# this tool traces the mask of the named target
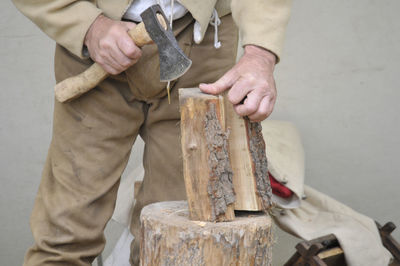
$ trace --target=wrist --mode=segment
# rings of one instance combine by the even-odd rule
[[[244,49],[245,54],[253,55],[261,57],[266,60],[272,65],[275,65],[277,61],[277,58],[275,54],[268,50],[262,47],[255,45],[246,45]]]
[[[87,47],[92,37],[92,35],[95,30],[99,24],[103,24],[103,22],[108,18],[101,14],[93,21],[93,22],[87,31],[84,40],[84,45]]]

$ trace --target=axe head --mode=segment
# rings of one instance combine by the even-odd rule
[[[147,32],[151,38],[156,44],[158,48],[160,65],[160,81],[164,82],[176,79],[183,75],[190,67],[192,63],[190,59],[183,53],[176,40],[170,27],[167,19],[160,6],[158,5],[151,6],[141,13],[141,16]],[[167,29],[164,28],[157,19],[157,14],[161,14],[165,20]]]

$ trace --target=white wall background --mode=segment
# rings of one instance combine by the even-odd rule
[[[303,138],[307,158],[306,183],[383,223],[390,220],[400,226],[400,162],[400,105],[400,19],[397,14],[400,9],[400,2],[396,0],[381,1],[377,0],[330,1],[326,0],[303,0],[294,2],[292,18],[289,25],[284,56],[277,69],[278,101],[272,118],[291,121],[299,128]],[[16,10],[10,1],[0,1],[0,171],[1,175],[0,198],[0,265],[21,265],[25,251],[32,242],[28,221],[51,135],[53,87],[54,83],[52,61],[54,46],[50,40]],[[280,265],[292,254],[297,240],[279,232],[275,249],[275,264]],[[113,242],[120,229],[113,224],[107,235]],[[131,166],[140,161],[140,152],[134,152]],[[400,228],[393,235],[400,241]]]

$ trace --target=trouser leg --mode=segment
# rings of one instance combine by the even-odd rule
[[[56,102],[54,107],[53,136],[39,189],[31,218],[31,227],[36,244],[28,250],[24,265],[91,265],[92,260],[103,250],[105,242],[103,231],[113,212],[120,176],[126,165],[132,145],[144,120],[141,102],[131,101],[128,85],[122,81],[107,79],[101,85],[82,97],[70,103],[64,104]],[[55,64],[57,81],[78,73],[87,67],[84,62],[71,57],[64,49],[58,47]]]
[[[137,266],[139,259],[140,227],[139,217],[141,209],[148,204],[161,201],[174,200],[181,200],[186,198],[183,176],[180,136],[180,120],[178,92],[178,88],[198,87],[200,82],[214,82],[234,65],[237,51],[237,30],[230,16],[224,16],[219,31],[219,38],[223,45],[221,49],[215,49],[213,45],[214,41],[214,33],[212,29],[208,31],[203,42],[199,45],[193,44],[188,52],[193,63],[192,67],[184,76],[179,79],[172,89],[171,104],[169,104],[166,96],[149,102],[145,122],[140,132],[145,144],[145,151],[143,161],[145,176],[137,197],[132,216],[131,231],[135,237],[131,249],[131,263]],[[190,27],[181,34],[194,34]],[[178,35],[178,39],[184,37]]]

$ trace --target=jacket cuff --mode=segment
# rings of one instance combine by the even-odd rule
[[[75,55],[81,58],[87,58],[87,55],[83,55],[84,39],[87,31],[94,21],[102,12],[95,4],[89,1],[75,0],[43,0],[39,1],[31,0],[13,0],[14,3],[19,10],[24,14],[52,39]]]
[[[72,23],[67,27],[63,29],[67,32],[58,34],[58,39],[56,36],[56,41],[72,53],[82,59],[86,59],[89,58],[89,53],[84,43],[85,37],[87,32],[92,24],[96,19],[99,15],[103,13],[100,9],[96,8],[92,3],[84,1],[80,1],[75,4],[74,11],[76,17],[77,18],[70,22]]]
[[[256,45],[264,48],[270,51],[276,55],[278,64],[281,56],[284,40],[285,32],[290,15],[291,0],[254,0],[250,1],[236,0],[232,0],[231,8],[233,17],[240,31],[241,41],[242,46],[249,45]]]

